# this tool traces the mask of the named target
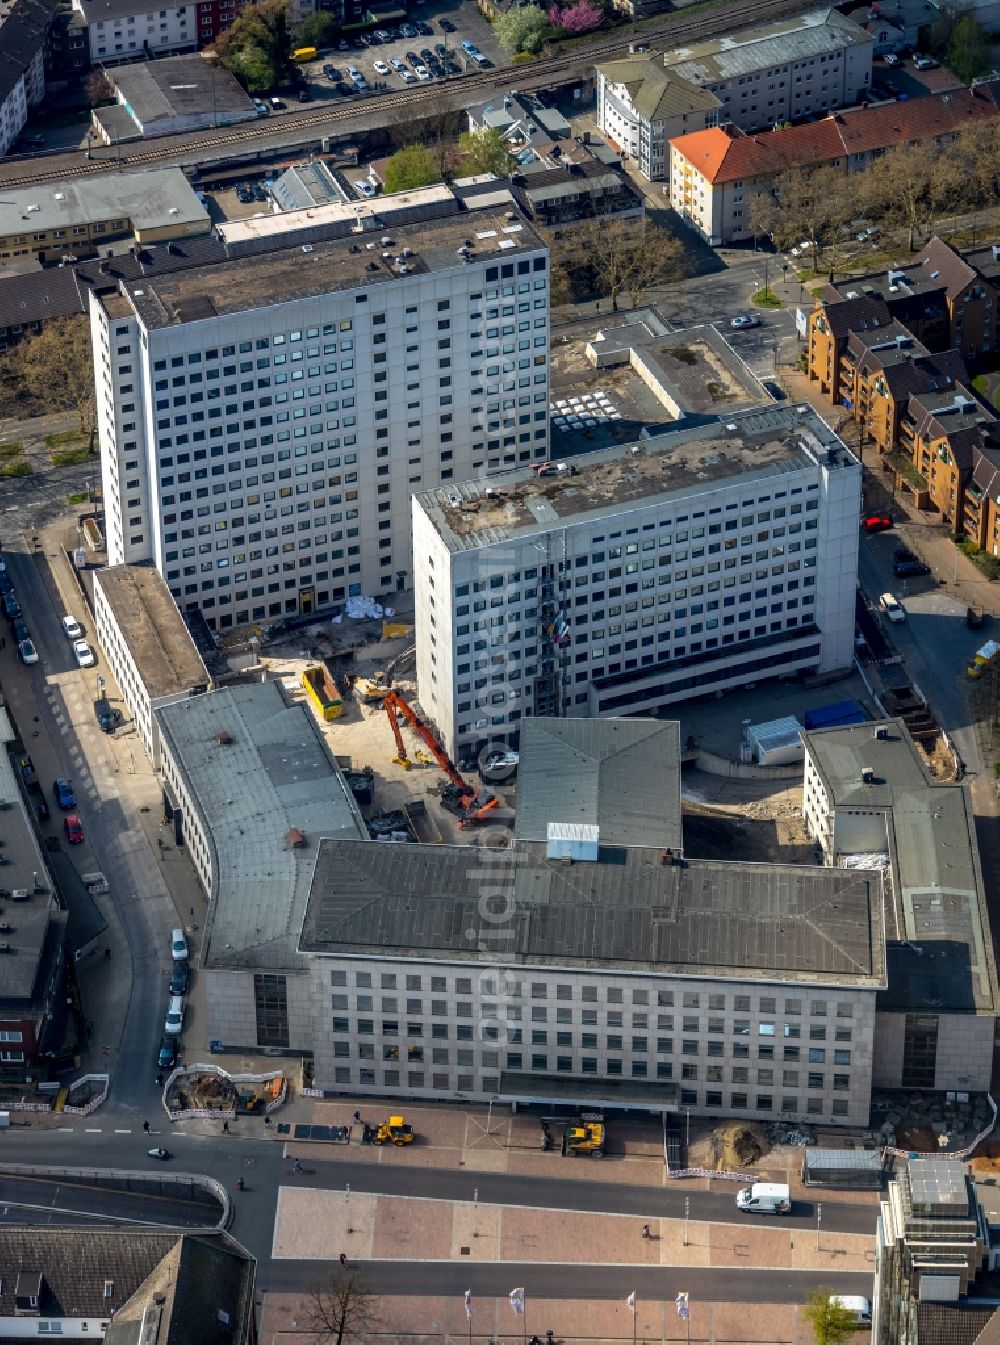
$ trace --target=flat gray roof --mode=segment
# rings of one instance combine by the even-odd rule
[[[159,709],[156,714],[166,750],[172,754],[199,809],[213,852],[213,882],[203,953],[206,967],[295,968],[298,964],[295,947],[321,837],[368,838],[356,802],[310,710],[304,703],[290,704],[280,683],[272,681],[221,688]],[[288,834],[296,828],[304,843],[293,845]]]
[[[138,123],[155,125],[156,121],[176,116],[207,115],[216,117],[220,122],[255,118],[257,113],[249,97],[228,70],[202,56],[189,54],[115,67],[108,74]]]
[[[104,594],[151,699],[197,689],[206,690],[211,680],[181,615],[161,575],[153,567],[122,565],[98,570],[94,583]]]
[[[966,786],[934,782],[924,769],[915,746],[899,719],[802,733],[807,748],[837,808],[886,812],[888,848],[896,880],[896,931],[888,952],[889,986],[880,1002],[887,1008],[962,1010],[993,1013],[996,1002],[996,976],[973,816]],[[870,784],[862,776],[867,769],[873,774]]]
[[[518,840],[546,843],[549,822],[588,824],[600,826],[600,845],[681,849],[682,839],[680,780],[680,735],[678,722],[636,719],[564,719],[539,717],[525,720],[521,729],[516,801],[516,835]]]
[[[698,85],[722,82],[775,66],[791,63],[873,41],[871,35],[833,9],[821,9],[788,19],[782,19],[724,36],[677,48],[665,54],[664,63],[680,76]]]
[[[451,551],[458,552],[543,532],[585,519],[620,514],[627,503],[651,504],[692,493],[701,494],[714,483],[741,477],[761,479],[800,470],[810,463],[825,461],[829,450],[835,450],[840,465],[857,465],[847,448],[811,407],[793,405],[746,411],[692,426],[682,424],[634,444],[619,445],[569,458],[566,473],[540,476],[528,467],[440,487],[415,497]]]
[[[969,1191],[964,1163],[946,1157],[909,1160],[907,1167],[912,1211],[916,1214],[924,1210],[937,1211],[944,1209],[967,1212],[969,1207]]]
[[[158,328],[259,308],[267,296],[280,295],[283,300],[308,298],[339,290],[381,286],[407,275],[449,270],[464,265],[457,251],[469,241],[475,260],[515,261],[522,252],[542,249],[542,241],[527,221],[508,219],[505,213],[480,210],[442,214],[452,199],[449,192],[445,201],[427,203],[434,215],[427,222],[391,225],[391,244],[381,245],[379,234],[352,233],[348,207],[328,206],[344,235],[325,239],[317,236],[304,257],[302,243],[281,235],[285,225],[297,225],[295,211],[259,220],[262,250],[203,267],[177,272],[159,279],[122,282],[122,296],[148,328]],[[357,218],[373,219],[372,209]]]
[[[595,862],[548,861],[544,847],[519,843],[507,851],[490,853],[488,866],[477,847],[323,841],[320,850],[299,946],[303,952],[482,961],[501,956],[510,963],[668,974],[691,974],[876,988],[884,984],[881,921],[882,877],[879,871],[696,861],[671,866],[650,850],[611,848]],[[501,942],[493,935],[485,953],[481,944],[483,883],[493,891],[509,892],[512,917]]]
[[[0,237],[124,218],[131,221],[134,229],[139,230],[171,226],[180,230],[185,224],[201,224],[207,230],[210,226],[210,219],[180,167],[157,170],[103,174],[98,177],[43,183],[27,187],[5,189],[0,200]]]

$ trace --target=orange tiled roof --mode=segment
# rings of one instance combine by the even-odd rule
[[[970,124],[999,117],[997,105],[985,88],[955,90],[899,103],[892,103],[835,113],[816,123],[749,135],[728,124],[675,138],[670,143],[712,184],[776,175],[790,167],[833,162],[847,154],[861,154],[951,134]]]

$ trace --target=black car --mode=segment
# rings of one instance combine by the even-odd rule
[[[452,33],[456,31],[455,25],[449,19],[441,19],[439,22],[440,29],[446,33]]]
[[[414,24],[419,34],[425,36],[430,36],[434,33],[432,27],[425,21],[416,21]]]
[[[909,562],[917,560],[916,554],[904,547],[898,547],[894,549],[893,556],[894,563],[898,563]]]
[[[169,983],[169,992],[170,996],[183,995],[187,993],[189,978],[189,964],[185,961],[179,961],[174,964]]]
[[[429,47],[420,50],[420,56],[424,64],[433,63],[435,59],[434,54]]]
[[[448,75],[460,75],[462,72],[457,62],[453,56],[449,55],[449,56],[445,63],[445,68]]]
[[[326,64],[322,67],[324,76],[334,82],[341,80],[341,73],[338,68],[330,64]]]
[[[443,60],[447,58],[448,50],[446,46],[442,43],[436,43],[434,49],[434,50],[438,57]]]
[[[365,33],[358,34],[358,42],[364,47],[370,47],[377,41],[370,35]]]
[[[30,633],[26,624],[22,617],[16,617],[13,622],[14,639],[19,643],[23,640],[30,638]]]
[[[893,567],[894,576],[909,578],[925,576],[931,574],[931,568],[926,564],[918,560],[897,562]]]
[[[4,610],[8,618],[12,620],[22,614],[16,595],[12,588],[11,591],[3,593],[3,604]]]
[[[158,1056],[158,1065],[160,1069],[172,1069],[176,1063],[177,1057],[177,1044],[175,1039],[169,1036],[162,1036]]]
[[[786,399],[786,395],[783,389],[774,380],[764,379],[761,384],[774,401],[782,401]]]
[[[410,50],[405,53],[405,60],[410,66],[415,67],[422,63],[420,58],[414,51]]]
[[[40,822],[48,821],[50,817],[50,809],[44,797],[40,797],[36,803],[36,812]]]
[[[303,87],[298,92],[298,101],[301,103],[308,103],[312,101],[312,95],[310,91],[307,87]]]

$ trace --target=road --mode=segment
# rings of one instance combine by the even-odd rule
[[[161,1033],[170,963],[169,930],[177,923],[173,906],[140,826],[109,743],[94,721],[93,708],[101,659],[98,649],[98,669],[79,670],[59,622],[63,610],[50,567],[60,563],[57,558],[29,555],[24,539],[4,537],[5,558],[41,661],[31,668],[21,668],[10,645],[0,658],[5,697],[23,734],[45,792],[57,775],[72,779],[86,836],[83,846],[68,848],[81,873],[100,869],[109,880],[111,901],[130,957],[117,959],[107,967],[108,993],[129,999],[122,1042],[107,1043],[113,1074],[109,1110],[134,1115],[154,1111],[158,1106],[155,1057]],[[59,835],[61,817],[54,808],[52,820],[42,829]]]
[[[622,1300],[634,1289],[640,1302],[672,1301],[680,1290],[689,1293],[693,1302],[788,1303],[801,1304],[808,1291],[824,1281],[824,1273],[750,1268],[700,1268],[622,1264],[598,1266],[542,1261],[528,1263],[410,1262],[364,1262],[365,1280],[378,1295],[446,1296],[460,1298],[468,1288],[475,1298],[507,1298],[513,1285],[530,1284],[529,1299]],[[288,1293],[307,1291],[324,1283],[324,1262],[283,1260],[273,1262],[267,1287],[269,1292]],[[839,1294],[872,1296],[872,1273],[836,1273],[836,1289]],[[545,1330],[543,1324],[532,1321],[531,1330]]]
[[[149,1187],[149,1178],[144,1179],[148,1189],[114,1191],[83,1178],[12,1175],[3,1171],[3,1203],[0,1207],[0,1223],[63,1226],[82,1226],[100,1224],[133,1224],[193,1228],[216,1227],[223,1213],[219,1202],[205,1196],[201,1187],[193,1190],[202,1193],[199,1199],[184,1194],[185,1184],[179,1171],[166,1177],[165,1164],[133,1154],[127,1160],[137,1168],[149,1168],[153,1182],[162,1175],[162,1188]]]

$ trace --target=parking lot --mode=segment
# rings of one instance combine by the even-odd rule
[[[414,6],[405,22],[385,25],[374,31],[388,33],[390,41],[377,41],[365,34],[365,39],[355,38],[346,49],[340,48],[321,54],[316,60],[300,67],[312,100],[360,99],[372,93],[422,87],[430,83],[455,79],[480,68],[461,48],[465,40],[474,44],[492,67],[507,64],[506,56],[494,38],[490,24],[472,4],[447,6]],[[358,71],[368,87],[360,94],[350,79],[349,66]]]

